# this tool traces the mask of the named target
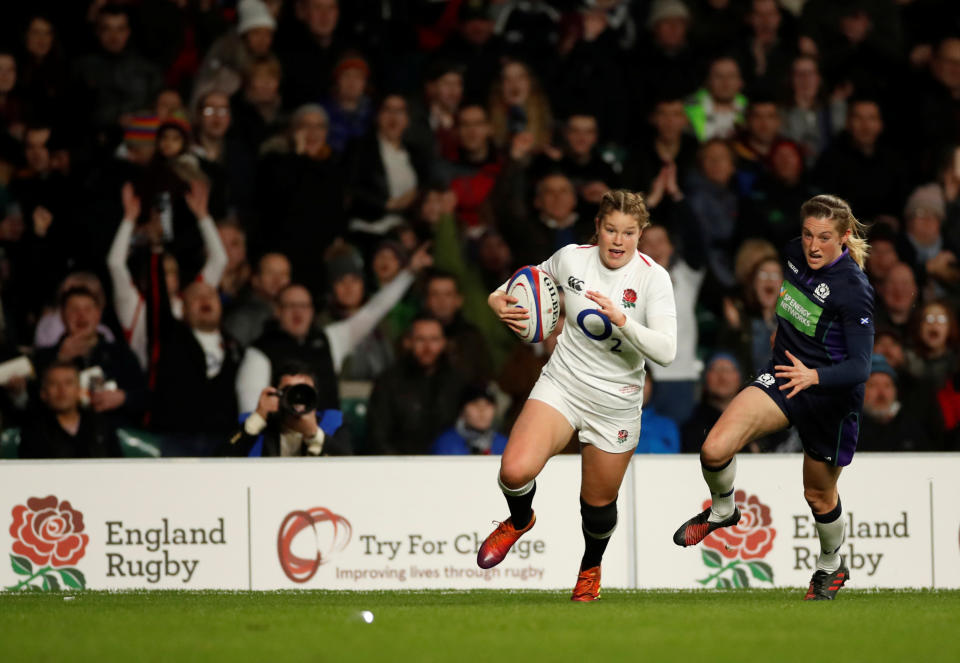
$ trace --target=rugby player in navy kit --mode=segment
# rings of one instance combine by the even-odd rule
[[[850,464],[856,447],[866,379],[869,375],[874,332],[873,313],[874,292],[862,270],[868,250],[864,226],[856,220],[847,202],[829,194],[810,198],[801,208],[802,234],[785,248],[786,265],[777,308],[777,326],[773,343],[773,356],[767,368],[735,398],[708,434],[700,453],[703,476],[711,492],[712,506],[683,524],[674,535],[674,542],[681,546],[695,545],[717,528],[734,526],[741,518],[734,501],[735,454],[751,441],[794,424],[804,447],[803,468],[804,497],[812,510],[822,549],[805,600],[832,600],[850,576],[839,552],[845,536],[837,483],[842,467]]]

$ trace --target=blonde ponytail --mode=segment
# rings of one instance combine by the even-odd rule
[[[839,235],[844,235],[848,229],[851,233],[845,244],[850,255],[863,271],[870,248],[866,238],[867,226],[854,217],[849,203],[839,197],[827,194],[823,194],[814,197],[804,203],[801,208],[801,217],[831,220],[835,221],[835,228]]]

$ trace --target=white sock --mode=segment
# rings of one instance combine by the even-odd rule
[[[733,486],[736,475],[736,456],[725,465],[718,469],[709,469],[701,464],[703,476],[710,490],[712,501],[711,512],[707,522],[719,522],[732,515],[735,509],[734,492]]]
[[[844,541],[845,527],[845,521],[841,518],[842,512],[841,505],[839,499],[837,505],[829,514],[814,514],[815,522],[821,545],[821,549],[816,568],[829,573],[835,572],[840,567],[841,559],[839,551]]]

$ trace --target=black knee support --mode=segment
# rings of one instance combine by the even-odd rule
[[[610,537],[617,525],[618,514],[616,500],[602,506],[593,506],[585,502],[581,496],[580,502],[583,530],[593,538],[602,539]]]

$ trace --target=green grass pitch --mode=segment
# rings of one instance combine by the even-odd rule
[[[802,589],[682,591],[678,592],[605,590],[600,603],[572,604],[568,592],[446,591],[388,592],[145,592],[113,593],[86,591],[64,601],[65,594],[0,594],[0,662],[41,661],[231,661],[541,661],[738,661],[839,661],[960,661],[960,591],[870,591],[845,589],[834,602],[801,602]],[[359,614],[366,609],[374,614],[373,623],[365,623]]]

